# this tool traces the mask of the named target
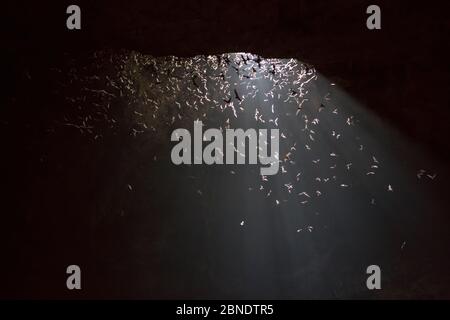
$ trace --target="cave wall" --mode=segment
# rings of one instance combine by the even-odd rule
[[[360,0],[338,1],[308,1],[304,0],[218,1],[205,0],[189,1],[170,0],[160,1],[101,1],[76,1],[82,11],[82,31],[70,31],[65,28],[66,12],[69,1],[45,2],[16,1],[3,4],[4,21],[3,38],[7,62],[6,72],[11,82],[7,88],[14,90],[14,76],[24,65],[33,64],[45,65],[47,60],[64,59],[64,52],[83,53],[99,49],[134,50],[153,55],[169,55],[186,56],[240,51],[257,53],[266,57],[294,57],[314,65],[319,71],[339,84],[364,104],[398,127],[406,134],[441,156],[449,158],[446,130],[448,117],[449,98],[446,93],[449,81],[447,57],[449,52],[448,48],[449,22],[444,1],[432,1],[417,3],[402,1],[376,1],[382,11],[382,30],[370,31],[365,27],[367,6],[373,1]]]

